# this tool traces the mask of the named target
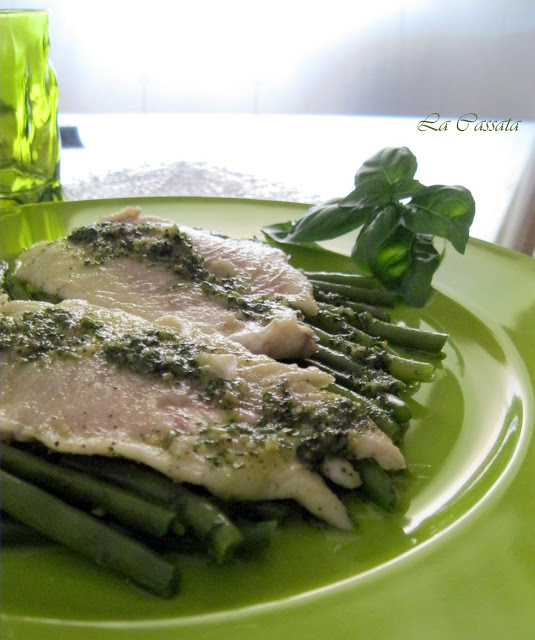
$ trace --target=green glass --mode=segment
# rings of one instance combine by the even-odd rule
[[[58,88],[55,74],[48,60],[49,49],[48,12],[44,10],[0,10],[0,210],[21,204],[63,200],[59,169],[60,149],[57,120]]]

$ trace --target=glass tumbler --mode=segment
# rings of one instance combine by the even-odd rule
[[[58,87],[55,74],[48,60],[49,49],[48,14],[47,10],[1,10],[0,15],[0,210],[17,205],[47,201],[63,200],[59,169],[60,149],[57,120]]]

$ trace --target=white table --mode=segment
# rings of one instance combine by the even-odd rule
[[[458,131],[454,117],[446,131],[418,130],[419,118],[278,115],[144,114],[83,115],[62,114],[59,125],[77,126],[84,148],[63,148],[61,172],[67,198],[73,200],[112,197],[155,195],[200,195],[246,197],[309,202],[345,195],[352,189],[354,174],[364,160],[385,146],[409,146],[419,161],[418,179],[425,184],[461,184],[471,190],[476,201],[476,217],[471,230],[474,237],[519,249],[519,231],[526,227],[526,207],[531,206],[531,175],[525,175],[535,149],[535,122],[520,122],[517,131],[475,131],[471,124],[466,131]],[[503,228],[505,217],[510,221],[507,233]],[[516,202],[515,211],[510,211],[512,201]]]

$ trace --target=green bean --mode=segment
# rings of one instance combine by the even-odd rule
[[[362,459],[353,463],[359,474],[363,484],[363,489],[370,499],[384,509],[389,511],[393,511],[397,505],[397,495],[393,481],[387,472],[383,469],[372,459]]]
[[[176,516],[172,521],[169,534],[170,533],[176,536],[180,537],[186,534],[186,529],[183,523],[179,521],[175,510],[174,515]]]
[[[362,408],[379,429],[382,431],[394,441],[399,437],[400,431],[400,426],[385,410],[369,399],[349,389],[338,384],[333,383],[327,387],[327,390],[348,398],[357,406]]]
[[[177,485],[177,496],[174,502],[186,525],[208,541],[208,547],[212,555],[219,564],[231,558],[236,550],[243,542],[243,535],[237,526],[230,520],[226,514],[210,501],[186,489]]]
[[[373,380],[370,382],[363,381],[347,374],[341,373],[330,368],[324,370],[334,376],[339,385],[365,398],[369,398],[374,403],[389,414],[396,422],[401,424],[409,421],[412,416],[412,411],[405,401],[391,392],[388,381],[383,381],[381,373],[376,381],[375,389],[373,386]]]
[[[1,544],[38,543],[42,542],[47,539],[40,534],[29,527],[11,518],[10,518],[5,512],[1,512],[0,533]]]
[[[372,382],[374,377],[381,382],[376,388],[387,391],[400,391],[405,389],[404,382],[427,382],[431,380],[435,369],[434,365],[409,358],[405,358],[394,353],[373,349],[358,345],[354,345],[345,338],[332,335],[318,328],[314,328],[315,333],[319,339],[320,345],[338,352],[342,355],[347,356],[353,360],[362,361],[363,365],[363,381],[367,380],[367,386],[370,387],[370,375]],[[325,360],[322,349],[318,349],[317,357],[321,360]],[[383,371],[380,378],[373,371]],[[342,360],[338,359],[338,363],[343,366]],[[333,366],[336,362],[331,358]]]
[[[384,384],[379,387],[389,391],[400,391],[405,389],[405,383],[422,382],[428,382],[432,379],[435,369],[432,364],[403,358],[390,354],[384,357],[386,373],[382,376],[392,376],[396,381],[389,377],[384,379],[384,383],[388,381],[388,388]],[[323,362],[338,371],[360,377],[373,383],[373,376],[370,372],[370,369],[355,361],[342,352],[319,344],[312,360]]]
[[[346,355],[332,348],[319,344],[317,346],[317,350],[313,357],[314,360],[319,360],[337,370],[351,374],[351,375],[362,376],[365,371],[365,369],[360,363],[356,362]]]
[[[279,524],[288,519],[291,515],[299,512],[299,507],[294,501],[286,500],[263,500],[259,501],[235,502],[231,506],[233,516],[254,522],[259,521],[275,521]]]
[[[105,525],[98,519],[69,505],[58,498],[2,469],[1,473],[2,493],[2,509],[14,518],[42,534],[99,564],[110,568],[159,596],[170,597],[178,591],[179,574],[176,566],[140,543]]]
[[[436,366],[443,360],[447,358],[447,354],[444,351],[436,352],[425,351],[395,344],[390,344],[387,349],[389,353],[399,356],[403,358],[416,359],[427,362],[433,362]]]
[[[403,382],[385,371],[381,370],[369,369],[364,377],[360,378],[353,375],[349,375],[348,387],[375,401],[382,404],[381,399],[387,394],[391,394],[398,395],[407,389],[407,385]],[[344,376],[343,371],[340,376]]]
[[[375,279],[358,274],[352,274],[336,272],[324,272],[326,271],[317,272],[305,271],[306,277],[310,279],[328,283],[341,284],[363,288],[381,288],[382,285]]]
[[[407,383],[418,382],[431,382],[435,371],[435,368],[433,364],[405,358],[392,354],[388,354],[388,371],[395,377]]]
[[[386,343],[383,340],[373,337],[351,324],[357,314],[350,310],[345,308],[339,309],[331,305],[323,304],[318,304],[319,310],[315,316],[307,316],[307,323],[314,327],[317,327],[334,334],[339,334],[344,336],[359,344],[369,347],[378,345],[386,347]]]
[[[320,303],[318,315],[307,317],[307,322],[313,326],[338,334],[342,333],[356,342],[369,346],[380,344],[389,341],[402,347],[424,351],[438,355],[443,347],[448,337],[448,334],[401,326],[375,318],[368,312],[357,313],[347,308],[337,308],[329,304]]]
[[[447,334],[422,330],[414,328],[388,323],[372,317],[368,314],[358,314],[360,328],[371,335],[385,339],[392,343],[409,348],[435,353],[439,353],[442,349],[448,337]]]
[[[315,330],[320,329],[330,333],[335,333],[345,340],[354,342],[379,351],[384,359],[386,370],[393,376],[406,384],[413,385],[413,383],[428,382],[432,379],[435,369],[431,363],[407,358],[396,353],[388,347],[387,342],[376,337],[373,337],[350,325],[345,318],[354,314],[344,310],[340,313],[333,312],[328,308],[321,307],[317,316],[307,318],[309,324]],[[405,387],[404,392],[414,391],[416,387]]]
[[[100,479],[91,477],[84,473],[49,462],[38,456],[3,443],[0,452],[1,465],[10,472],[51,492],[68,501],[73,501],[81,507],[92,509],[100,508],[121,523],[143,533],[156,537],[160,537],[167,533],[177,516],[173,510],[142,498],[132,493]]]
[[[386,413],[396,424],[401,425],[409,421],[412,417],[412,411],[405,401],[394,394],[387,391],[372,394],[368,393],[361,383],[350,376],[339,373],[327,367],[323,367],[324,371],[330,373],[335,377],[338,387],[345,389],[366,403],[368,410],[372,407],[375,407]],[[390,435],[391,426],[387,424],[387,429],[380,427]],[[397,433],[397,427],[392,430]]]
[[[101,458],[87,459],[81,456],[65,458],[65,463],[95,474],[136,492],[147,498],[152,499],[172,507],[176,512],[180,521],[204,541],[213,557],[219,562],[223,562],[232,556],[236,548],[241,544],[243,537],[239,530],[225,513],[213,502],[188,489],[184,485],[174,482],[162,474],[149,468],[126,460],[114,458]]]
[[[410,421],[412,417],[412,411],[411,409],[404,400],[391,393],[385,393],[378,398],[382,407],[389,412],[398,423],[402,424]]]
[[[350,301],[337,294],[329,293],[318,290],[314,292],[315,301],[323,303],[330,304],[336,307],[342,307],[358,313],[363,312],[368,312],[373,316],[384,321],[389,321],[390,315],[388,311],[384,308],[379,306],[367,304],[362,302],[358,302]]]
[[[310,279],[315,292],[321,291],[336,294],[347,300],[357,302],[363,302],[375,305],[392,307],[399,297],[396,294],[385,290],[365,288],[358,288],[354,286],[324,282],[318,280]]]
[[[334,344],[339,344],[344,340],[345,336],[330,333],[318,327],[314,329],[314,333],[318,338],[321,345],[328,347]],[[355,345],[358,350],[363,354],[367,353],[367,348],[359,345]],[[347,344],[351,344],[347,340],[346,341]]]
[[[243,540],[239,548],[239,553],[245,555],[253,553],[257,553],[267,548],[271,545],[274,535],[278,527],[278,522],[275,520],[264,520],[256,522],[246,522],[240,523],[240,530],[243,535]]]

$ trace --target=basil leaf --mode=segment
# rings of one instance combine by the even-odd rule
[[[314,205],[306,212],[304,216],[288,227],[276,230],[278,242],[288,242],[307,243],[330,239],[344,234],[362,225],[370,213],[366,211],[339,207],[337,202]]]
[[[394,184],[394,198],[397,200],[414,196],[415,195],[425,189],[427,188],[418,181],[413,179],[403,179]]]
[[[376,256],[373,270],[379,280],[388,285],[395,284],[404,275],[410,264],[411,256],[411,251],[414,235],[399,223],[391,235],[382,245]]]
[[[261,231],[269,238],[273,240],[278,243],[286,243],[290,230],[292,226],[292,221],[287,221],[287,222],[266,226],[261,228]]]
[[[355,176],[355,186],[364,181],[380,179],[390,185],[393,185],[403,180],[412,180],[417,170],[417,161],[415,155],[406,147],[395,148],[389,147],[381,150],[365,161]]]
[[[278,243],[312,246],[319,249],[315,241],[333,239],[361,226],[351,257],[361,272],[374,276],[388,288],[396,291],[408,302],[417,306],[423,305],[431,293],[431,280],[440,263],[440,257],[432,243],[433,236],[439,236],[449,240],[457,251],[464,253],[475,212],[475,203],[469,191],[459,186],[450,187],[439,185],[427,187],[414,178],[417,168],[416,158],[407,147],[382,149],[364,163],[355,176],[355,187],[351,193],[342,199],[333,200],[311,207],[301,219],[261,229],[267,237]]]
[[[422,190],[413,197],[410,203],[406,206],[405,217],[406,227],[416,233],[431,234],[448,239],[459,253],[464,253],[469,236],[469,230],[475,216],[475,202],[470,192],[465,187],[436,185]]]
[[[415,194],[423,187],[414,177],[417,167],[416,157],[405,147],[401,148],[385,148],[364,162],[355,177],[355,189],[347,196],[340,201],[340,207],[378,207]]]
[[[417,235],[406,228],[401,218],[388,237],[378,247],[373,260],[369,259],[367,273],[377,278],[390,290],[394,291],[409,304],[418,307],[423,306],[428,299],[432,292],[432,278],[440,263],[440,256],[432,243],[432,237],[421,234]],[[357,253],[355,248],[352,258]],[[356,263],[361,268],[361,263]]]
[[[353,191],[340,201],[339,205],[343,208],[346,207],[362,209],[368,209],[387,204],[393,201],[394,197],[394,188],[383,178],[370,178],[359,182]]]
[[[376,260],[382,246],[387,243],[390,237],[395,233],[401,218],[401,211],[399,207],[395,205],[386,205],[386,206],[374,212],[374,216],[368,223],[364,225],[359,234],[351,255],[352,259],[360,270],[365,274],[379,276],[376,272]]]
[[[432,292],[431,284],[433,275],[440,263],[440,257],[432,242],[432,237],[424,234],[415,234],[405,226],[402,206],[390,205],[379,211],[376,217],[361,230],[352,253],[352,259],[360,270],[375,277],[389,289],[396,292],[408,303],[415,306],[423,306]]]
[[[415,235],[411,247],[411,257],[409,265],[399,283],[397,290],[400,296],[408,303],[414,306],[419,307],[423,306],[427,301],[432,292],[431,282],[434,274],[441,262],[441,257],[433,245],[431,237],[423,235]]]

